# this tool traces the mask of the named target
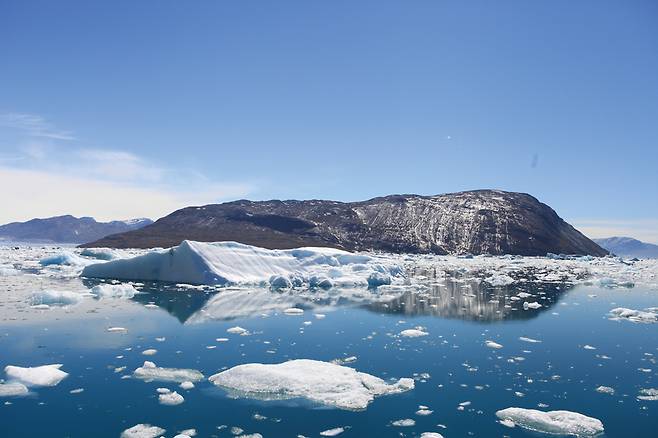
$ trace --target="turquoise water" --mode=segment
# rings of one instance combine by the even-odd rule
[[[308,308],[301,317],[274,312],[265,317],[256,309],[246,309],[239,318],[224,320],[221,313],[205,312],[216,293],[151,284],[132,300],[90,300],[75,306],[38,311],[24,306],[19,293],[42,285],[39,279],[16,277],[4,286],[13,292],[0,301],[0,365],[33,366],[60,362],[69,376],[55,387],[34,388],[28,396],[0,399],[0,437],[118,437],[124,429],[143,422],[165,428],[169,437],[184,429],[196,428],[198,436],[232,436],[231,427],[269,437],[317,436],[326,429],[347,427],[341,437],[419,436],[423,432],[436,431],[447,437],[529,437],[542,435],[519,428],[508,428],[498,423],[494,412],[509,407],[571,410],[602,420],[608,437],[656,437],[658,429],[658,401],[641,401],[636,398],[640,389],[658,387],[658,325],[608,320],[607,313],[614,307],[644,308],[658,306],[658,292],[641,289],[609,289],[547,285],[523,286],[523,290],[543,297],[541,309],[524,310],[515,302],[511,309],[504,306],[505,298],[517,294],[520,288],[467,288],[457,282],[434,287],[430,298],[409,292],[401,298],[387,303],[338,305],[309,309],[318,303],[300,300],[298,305]],[[320,406],[304,400],[263,401],[232,397],[206,380],[187,392],[173,383],[143,381],[127,377],[147,359],[160,366],[198,369],[207,377],[226,368],[249,362],[276,363],[299,357],[327,361],[356,355],[357,360],[348,365],[384,379],[415,377],[417,386],[412,391],[377,398],[365,411],[354,412]],[[158,404],[158,387],[174,389],[185,397],[184,403],[173,407]],[[430,335],[418,338],[399,337],[400,331],[421,325]],[[79,280],[47,280],[48,286],[61,281],[60,289],[82,287]],[[237,325],[252,332],[248,337],[229,334],[226,330]],[[416,420],[413,427],[395,427],[391,422],[408,418]],[[598,393],[595,389],[601,385],[615,388],[615,395]],[[423,417],[415,414],[421,404],[434,411]],[[485,347],[486,339],[503,345],[499,350]],[[107,332],[113,325],[128,329],[124,334]],[[538,339],[541,343],[522,342],[519,337]],[[143,356],[145,349],[158,349],[155,355]],[[314,312],[326,315],[322,320],[315,317]]]

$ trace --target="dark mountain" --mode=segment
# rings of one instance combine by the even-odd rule
[[[651,259],[658,258],[658,245],[643,242],[633,238],[627,237],[611,237],[609,238],[593,239],[597,244],[614,254],[622,257]]]
[[[19,242],[41,242],[64,243],[84,243],[94,241],[109,235],[138,229],[153,223],[150,219],[135,219],[124,221],[113,221],[105,223],[99,222],[90,217],[77,218],[69,215],[40,219],[33,219],[26,222],[16,222],[0,226],[0,239]]]
[[[375,198],[367,201],[347,203],[321,200],[295,201],[266,201],[254,202],[246,200],[181,209],[141,229],[107,237],[83,246],[134,247],[145,248],[175,246],[185,239],[201,241],[234,241],[274,249],[292,248],[303,246],[324,246],[353,250],[378,250],[396,252],[449,254],[501,254],[544,255],[548,252],[571,254],[587,254],[601,256],[608,253],[565,222],[549,207],[528,194],[488,190],[479,190],[433,196],[397,195]]]

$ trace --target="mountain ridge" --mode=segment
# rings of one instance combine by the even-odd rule
[[[635,238],[619,236],[613,236],[615,237],[591,239],[605,249],[616,255],[624,257],[645,258],[658,258],[658,245],[653,244],[641,241]]]
[[[315,200],[282,200],[259,201],[239,200],[221,204],[187,207],[176,211],[139,230],[113,235],[82,246],[135,247],[143,248],[176,246],[183,240],[214,241],[234,241],[271,249],[285,249],[306,246],[326,246],[353,251],[370,250],[400,253],[545,255],[549,252],[603,256],[608,253],[564,221],[550,207],[528,194],[493,190],[475,190],[429,196],[412,194],[381,196],[364,201],[350,202]]]
[[[152,220],[145,218],[118,220],[107,222],[98,222],[93,217],[85,216],[79,218],[72,215],[63,215],[45,218],[36,218],[23,222],[13,222],[0,226],[0,239],[19,242],[64,243],[79,244],[97,240],[109,235],[137,229],[152,224]]]

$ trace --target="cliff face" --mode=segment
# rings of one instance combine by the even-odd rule
[[[544,255],[548,252],[604,256],[607,252],[562,220],[551,208],[526,194],[489,190],[480,190],[433,196],[392,195],[361,202],[348,203],[316,200],[300,201],[240,201],[181,209],[141,229],[110,236],[83,246],[134,247],[166,247],[176,245],[185,239],[203,241],[234,241],[269,248],[291,248],[303,246],[326,246],[352,250],[379,250],[395,252],[450,254],[499,254]]]

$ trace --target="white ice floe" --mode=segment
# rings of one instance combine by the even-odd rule
[[[537,410],[512,407],[506,409],[497,411],[496,414],[499,419],[513,422],[517,426],[538,432],[553,434],[572,435],[579,437],[588,436],[593,436],[602,432],[604,428],[600,420],[574,412],[561,410],[544,412]]]
[[[624,319],[632,322],[641,323],[658,323],[658,308],[648,308],[643,311],[632,309],[619,307],[611,310],[609,314],[612,320],[620,320]]]
[[[519,337],[519,341],[520,340],[524,342],[531,343],[540,343],[543,341],[527,337]]]
[[[293,307],[291,308],[287,308],[282,312],[288,315],[303,315],[304,311],[304,310],[300,308]]]
[[[416,422],[412,419],[401,419],[392,422],[391,425],[398,427],[411,427],[415,426]]]
[[[357,254],[330,248],[303,248],[288,250],[272,250],[231,242],[206,243],[184,240],[179,246],[164,250],[154,251],[135,257],[86,266],[82,273],[84,277],[158,281],[178,283],[218,285],[235,284],[247,284],[251,285],[268,284],[277,289],[286,289],[296,287],[326,288],[334,286],[367,286],[378,278],[377,283],[389,284],[392,280],[385,280],[372,274],[377,273],[390,278],[401,278],[402,269],[389,258],[372,254]],[[353,270],[355,265],[366,268]]]
[[[95,262],[95,261],[87,259],[69,251],[65,251],[51,256],[46,257],[40,260],[39,263],[42,266],[60,265],[73,266],[85,266]]]
[[[499,349],[503,348],[503,345],[500,344],[490,340],[486,340],[485,343],[486,347],[494,349]]]
[[[184,397],[174,391],[174,392],[161,393],[158,397],[159,399],[159,403],[163,405],[173,406],[181,404],[184,402]]]
[[[420,438],[443,438],[443,435],[439,434],[441,433],[433,432],[423,432],[422,434],[421,432]]]
[[[321,432],[320,435],[323,436],[329,437],[336,436],[344,432],[346,430],[342,427],[336,427],[338,428],[334,428],[327,430]]]
[[[189,381],[183,381],[185,382],[181,382],[179,386],[183,389],[185,390],[189,390],[194,388],[195,386],[193,382]]]
[[[523,308],[524,310],[533,309],[538,309],[542,307],[542,306],[540,303],[536,302],[524,302],[523,304]]]
[[[232,327],[226,330],[226,332],[232,334],[245,335],[249,333],[248,330],[238,326],[234,326],[236,327]]]
[[[142,350],[142,355],[151,356],[157,354],[157,349],[147,349],[143,351]]]
[[[24,395],[28,393],[29,391],[27,387],[21,383],[14,382],[12,383],[0,383],[0,397],[7,397]]]
[[[600,393],[612,395],[614,395],[615,391],[614,388],[606,386],[598,386],[595,390]]]
[[[145,361],[142,367],[140,367],[134,370],[133,375],[137,378],[144,380],[159,381],[168,381],[180,383],[187,381],[192,382],[198,382],[204,378],[203,374],[197,370],[192,369],[168,368],[157,367],[153,362]]]
[[[93,287],[90,292],[94,295],[99,298],[111,298],[126,299],[133,298],[138,292],[132,285],[128,284],[100,284]]]
[[[262,364],[256,363],[240,365],[214,375],[209,378],[212,383],[252,398],[273,399],[305,398],[312,401],[344,409],[358,410],[364,409],[378,396],[400,393],[415,388],[413,379],[403,378],[392,384],[387,384],[384,380],[368,374],[359,372],[351,368],[327,362],[304,359],[299,359],[277,364]]]
[[[484,281],[495,287],[506,286],[513,284],[515,282],[514,278],[510,277],[509,275],[501,274],[494,274],[484,279]]]
[[[68,291],[46,290],[32,293],[30,297],[30,304],[33,306],[41,306],[45,305],[52,306],[64,306],[73,305],[81,302],[84,298],[84,294]]]
[[[420,329],[407,329],[400,332],[400,336],[413,338],[416,337],[421,337],[426,336],[430,333],[424,331]]]
[[[646,388],[648,389],[642,389],[639,391],[639,395],[636,397],[640,400],[647,401],[657,401],[658,399],[658,389],[650,388]]]
[[[123,431],[120,438],[155,438],[159,437],[167,431],[162,428],[148,424],[138,424]]]
[[[60,364],[52,364],[50,365],[46,365],[34,367],[26,367],[12,366],[10,365],[5,367],[5,372],[8,378],[17,380],[28,386],[55,386],[68,376],[69,374],[59,369],[64,365]]]

